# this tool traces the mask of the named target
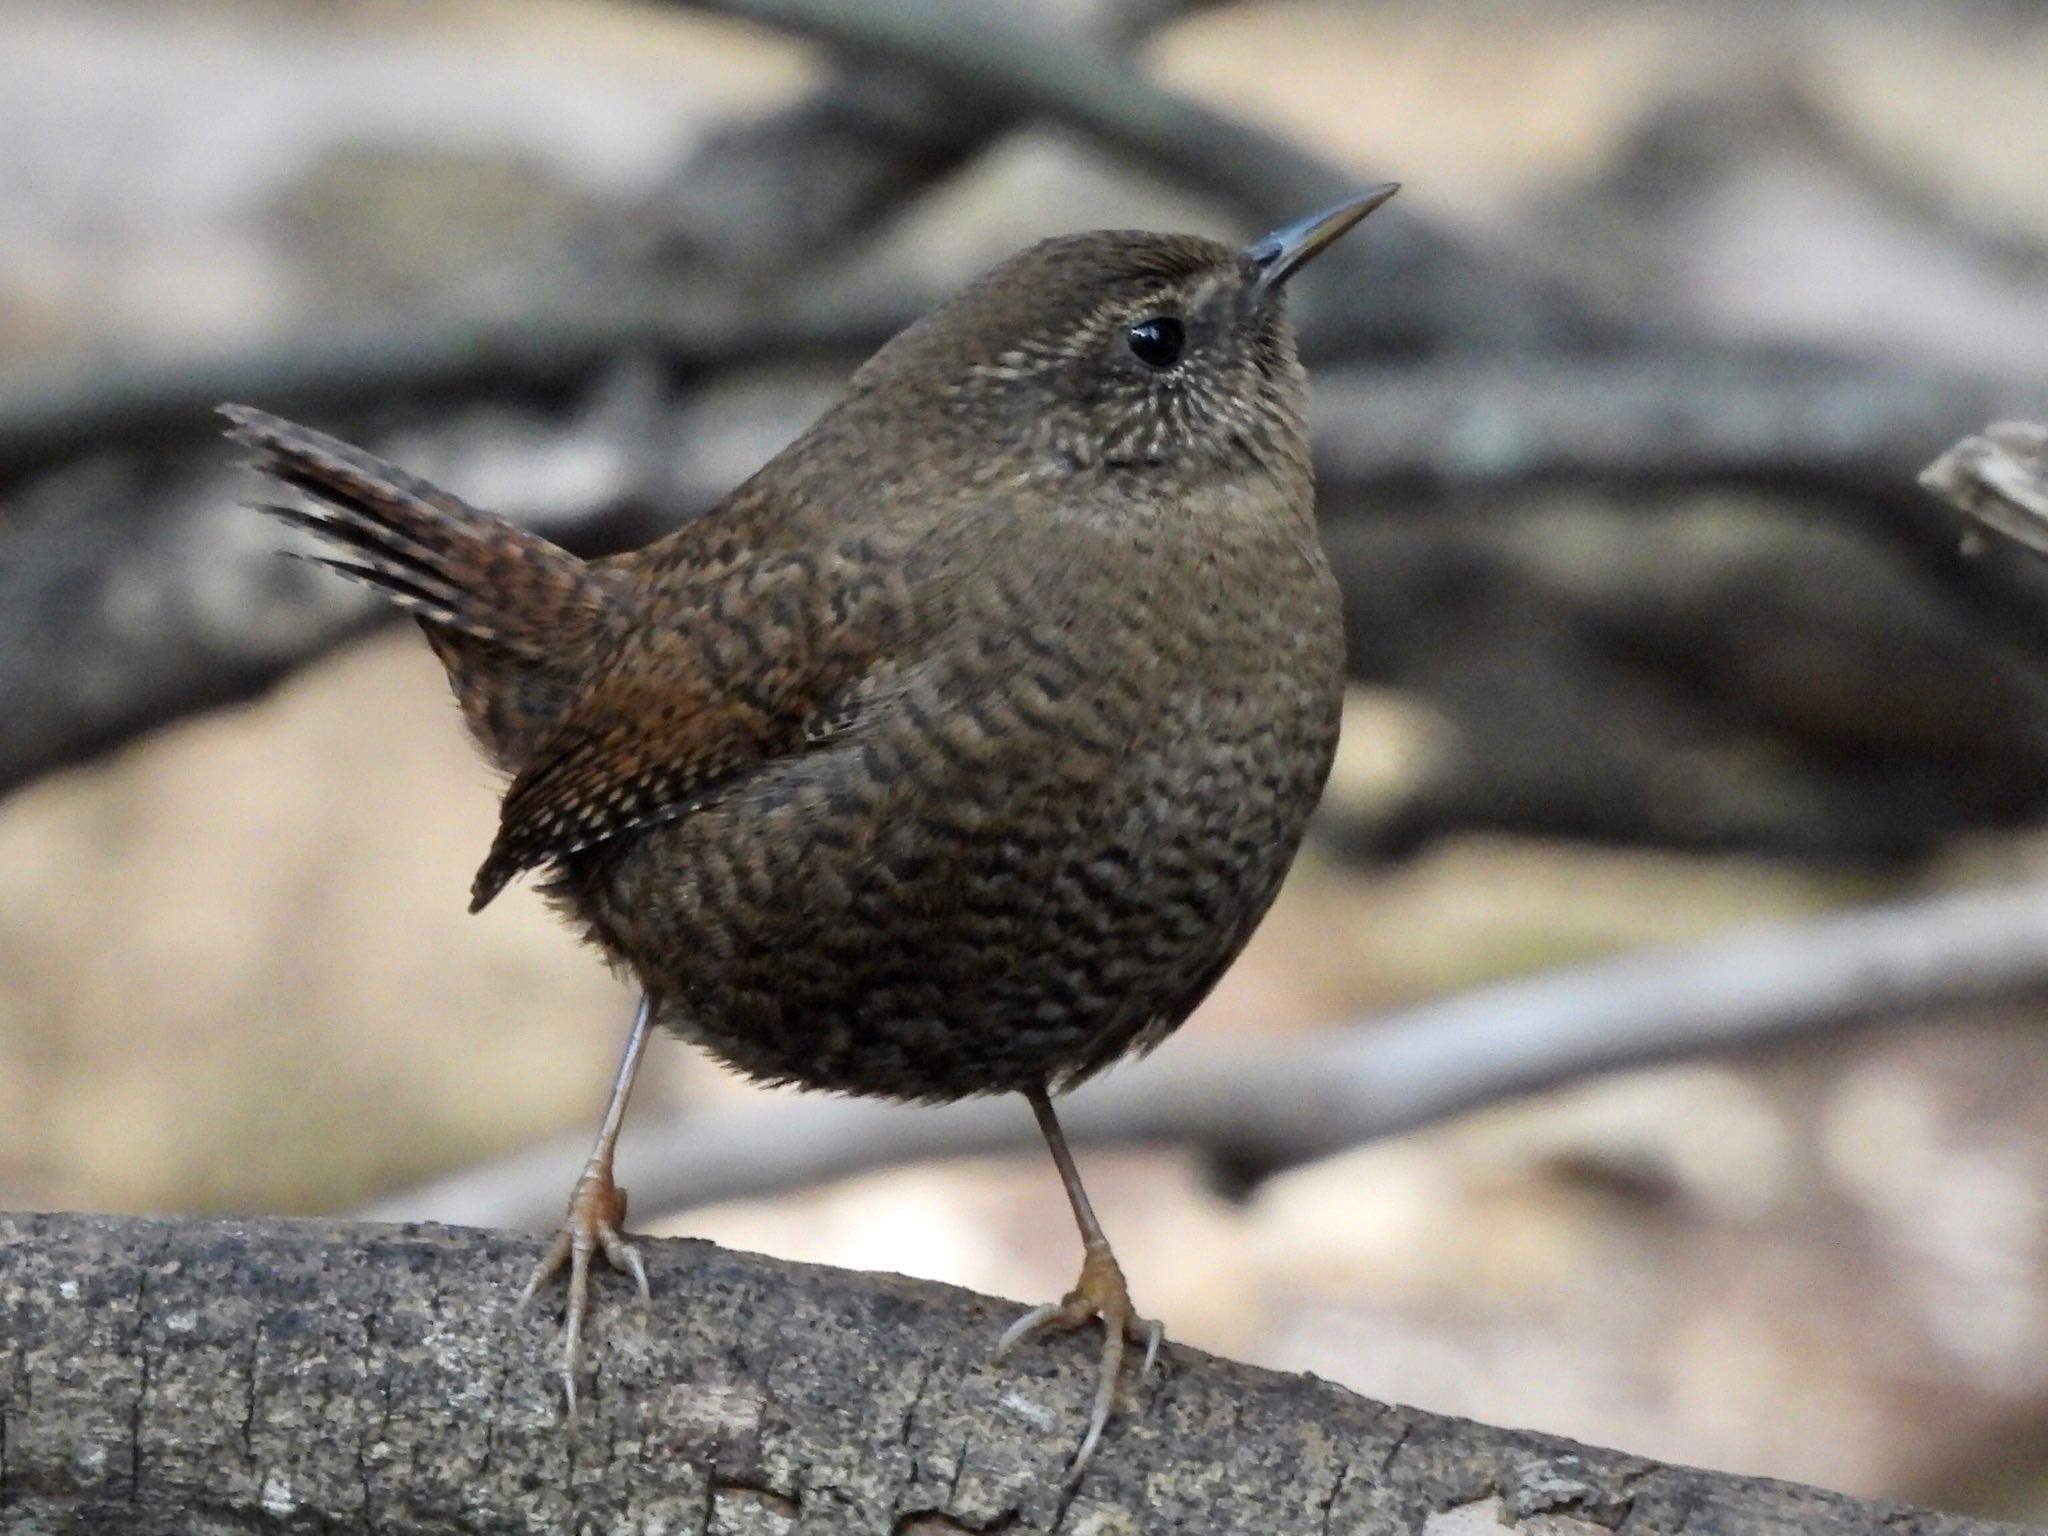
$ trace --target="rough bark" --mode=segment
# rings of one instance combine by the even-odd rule
[[[1771,1482],[1710,1473],[1374,1403],[1336,1386],[1173,1349],[1076,1490],[1062,1475],[1089,1391],[1090,1341],[1069,1337],[995,1366],[988,1343],[1014,1306],[934,1284],[785,1264],[688,1241],[648,1242],[654,1310],[607,1307],[594,1353],[595,1382],[578,1423],[565,1427],[556,1397],[551,1321],[515,1310],[515,1279],[538,1253],[538,1240],[475,1230],[282,1222],[161,1221],[57,1215],[0,1217],[0,1525],[10,1532],[535,1531],[942,1536],[964,1532],[1479,1533],[1514,1526],[1555,1535],[1906,1531],[1975,1536],[2000,1526]]]

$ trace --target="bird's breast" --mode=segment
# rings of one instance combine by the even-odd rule
[[[912,652],[876,674],[842,732],[808,751],[767,764],[716,802],[623,850],[588,888],[616,948],[666,1002],[667,1018],[752,1075],[854,1092],[936,1100],[1078,1076],[1179,1024],[1242,944],[1276,892],[1327,773],[1335,739],[1341,672],[1335,590],[1319,557],[1288,536],[1201,542],[1174,528],[1130,542],[1018,548],[937,594]]]

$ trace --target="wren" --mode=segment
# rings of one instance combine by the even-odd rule
[[[1098,1446],[1134,1343],[1150,1367],[1161,1332],[1138,1316],[1059,1129],[1050,1097],[1177,1028],[1236,956],[1273,900],[1332,764],[1344,677],[1338,593],[1316,532],[1302,371],[1282,295],[1289,276],[1395,192],[1388,184],[1283,228],[1242,250],[1194,237],[1111,230],[1048,240],[1008,260],[884,345],[819,421],[713,509],[637,552],[589,562],[329,437],[244,406],[222,408],[262,470],[304,502],[264,508],[339,550],[326,563],[411,611],[446,669],[469,728],[510,784],[470,902],[478,910],[519,874],[541,870],[550,900],[642,988],[642,999],[596,1144],[527,1297],[566,1267],[563,1381],[573,1413],[595,1256],[648,1285],[612,1174],[614,1141],[651,1026],[661,1024],[753,1078],[925,1103],[1014,1091],[1032,1104],[1085,1245],[1076,1288],[1012,1325],[998,1349],[1100,1319],[1104,1334],[1091,1413],[1072,1465],[1076,1475]]]

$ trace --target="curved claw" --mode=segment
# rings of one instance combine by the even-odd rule
[[[1000,1363],[1020,1344],[1044,1331],[1058,1331],[1052,1320],[1062,1312],[1064,1303],[1048,1302],[1035,1307],[1011,1324],[1000,1337],[993,1353],[993,1359]]]
[[[1105,1317],[1104,1345],[1098,1366],[1097,1386],[1085,1434],[1068,1469],[1069,1484],[1078,1480],[1093,1455],[1112,1412],[1121,1378],[1125,1346],[1125,1327]]]
[[[601,1253],[610,1266],[632,1276],[643,1301],[652,1300],[646,1268],[637,1248],[622,1233],[627,1197],[613,1183],[607,1170],[586,1171],[572,1194],[564,1222],[523,1288],[517,1305],[523,1310],[546,1284],[566,1266],[569,1273],[564,1309],[562,1382],[569,1415],[573,1421],[577,1410],[577,1378],[581,1366],[584,1329],[591,1310],[590,1281],[593,1257]]]
[[[1142,1382],[1155,1365],[1164,1334],[1160,1322],[1139,1318],[1132,1307],[1124,1277],[1107,1247],[1089,1246],[1077,1287],[1059,1302],[1040,1304],[1010,1325],[998,1341],[994,1356],[999,1362],[1020,1344],[1047,1334],[1070,1331],[1099,1318],[1103,1324],[1103,1345],[1098,1364],[1096,1387],[1084,1436],[1068,1468],[1068,1484],[1078,1481],[1093,1455],[1114,1409],[1122,1380],[1127,1343],[1142,1341],[1146,1348],[1135,1378]]]
[[[1146,1348],[1138,1373],[1138,1378],[1141,1382],[1149,1377],[1156,1364],[1164,1338],[1163,1324],[1157,1320],[1138,1320],[1144,1332]]]

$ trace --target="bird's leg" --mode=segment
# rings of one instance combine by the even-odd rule
[[[1146,1346],[1137,1374],[1141,1381],[1155,1363],[1164,1332],[1159,1324],[1138,1317],[1131,1304],[1125,1278],[1095,1215],[1045,1089],[1027,1090],[1027,1095],[1065,1188],[1085,1249],[1077,1285],[1059,1302],[1042,1304],[1018,1320],[1002,1336],[996,1352],[999,1360],[1021,1343],[1049,1333],[1071,1330],[1098,1318],[1103,1322],[1104,1338],[1093,1405],[1086,1431],[1069,1469],[1069,1479],[1078,1478],[1092,1456],[1114,1406],[1122,1376],[1127,1341]]]
[[[611,1267],[632,1274],[643,1300],[651,1300],[649,1281],[639,1252],[623,1235],[627,1194],[613,1182],[613,1158],[625,1108],[651,1029],[655,1000],[643,994],[595,1143],[571,1195],[565,1218],[549,1249],[534,1270],[519,1300],[523,1308],[565,1264],[570,1271],[563,1326],[563,1381],[569,1414],[575,1416],[583,1331],[590,1309],[590,1272],[592,1257],[600,1252]]]

